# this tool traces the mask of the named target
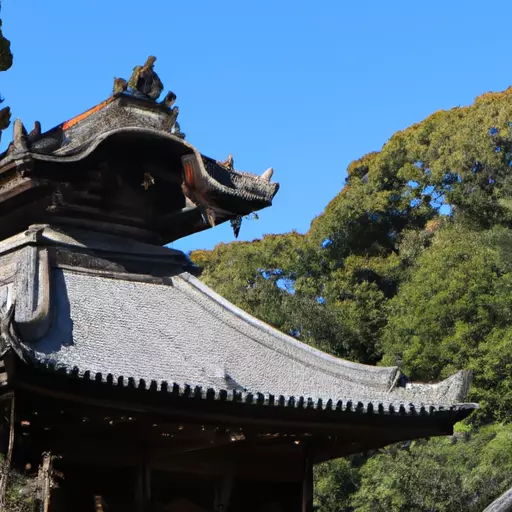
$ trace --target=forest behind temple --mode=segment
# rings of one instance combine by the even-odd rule
[[[373,365],[398,365],[412,381],[436,382],[461,369],[473,369],[474,377],[469,399],[481,406],[451,437],[410,442],[328,463],[316,469],[316,503],[320,512],[363,511],[481,511],[512,483],[512,87],[505,92],[482,94],[471,106],[436,112],[425,120],[393,135],[380,151],[368,154],[350,163],[345,186],[312,222],[308,233],[271,234],[258,241],[220,244],[212,251],[196,251],[191,254],[193,261],[204,268],[202,279],[230,301],[264,321],[305,342],[340,357]],[[312,171],[307,179],[322,180],[321,168]]]

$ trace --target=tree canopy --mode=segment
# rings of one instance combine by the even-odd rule
[[[317,491],[321,511],[366,510],[480,510],[507,485],[512,485],[512,472],[500,456],[487,468],[500,467],[504,475],[502,483],[490,485],[476,461],[469,462],[462,452],[472,443],[487,454],[498,438],[510,436],[509,422],[512,418],[512,315],[509,307],[512,297],[512,88],[503,92],[482,94],[471,106],[436,112],[423,121],[393,135],[381,150],[364,156],[348,165],[346,184],[304,234],[267,235],[260,240],[222,244],[211,251],[194,251],[190,257],[204,269],[203,279],[217,291],[247,311],[287,333],[334,355],[371,364],[399,365],[412,380],[435,381],[465,367],[475,371],[470,400],[478,401],[482,409],[470,419],[471,439],[454,445],[448,439],[414,444],[404,450],[357,459],[332,462],[318,470]],[[446,498],[453,492],[464,497],[462,502]],[[422,489],[429,486],[436,491],[426,497]],[[466,483],[479,471],[478,484]],[[405,478],[405,472],[413,472],[416,478]]]
[[[0,71],[6,71],[11,67],[13,62],[13,58],[10,47],[10,41],[4,37],[2,30],[2,21],[0,18]],[[2,130],[3,130],[9,126],[10,122],[10,107],[5,107],[0,110],[0,141],[1,139]],[[0,95],[0,104],[4,101]]]

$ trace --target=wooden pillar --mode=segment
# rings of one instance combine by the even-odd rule
[[[223,476],[221,480],[215,489],[214,506],[214,512],[223,512],[228,509],[234,483],[234,473],[230,473]]]
[[[40,485],[41,490],[42,506],[43,504],[42,512],[48,512],[49,510],[51,493],[52,485],[52,458],[51,453],[47,452],[43,454],[43,460],[39,470]]]
[[[0,510],[4,510],[6,507],[6,500],[7,482],[12,459],[14,443],[15,421],[15,399],[13,394],[10,403],[10,409],[9,432],[8,447],[3,466],[1,467],[0,484]]]
[[[34,510],[42,512],[48,512],[50,508],[50,501],[53,484],[53,468],[52,466],[53,458],[50,452],[46,452],[42,454],[42,461],[39,467],[36,485],[36,497]]]
[[[106,512],[108,511],[108,507],[102,497],[103,496],[95,496],[94,499],[95,508],[95,512]]]
[[[136,504],[136,508],[137,512],[141,512],[146,510],[147,506],[151,499],[151,469],[145,460],[137,467],[137,472],[135,489],[136,497],[135,495]]]
[[[304,465],[302,488],[302,497],[301,512],[313,512],[313,467],[312,460],[309,448],[306,444],[305,450]]]

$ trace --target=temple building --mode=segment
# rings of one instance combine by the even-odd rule
[[[229,220],[237,231],[243,216],[270,206],[278,188],[270,169],[258,176],[234,170],[232,157],[223,163],[203,155],[186,141],[177,122],[178,111],[172,91],[157,103],[163,88],[151,57],[145,65],[136,67],[130,81],[116,79],[113,95],[92,109],[42,134],[39,122],[29,134],[19,119],[14,124],[14,139],[0,158],[0,359],[1,447],[6,467],[34,477],[38,506],[45,511],[286,512],[312,512],[312,465],[403,440],[451,434],[455,423],[467,417],[477,405],[464,402],[471,376],[464,370],[437,384],[410,383],[397,367],[372,367],[332,357],[274,329],[226,301],[196,278],[200,271],[183,253],[163,246],[169,242]],[[0,500],[5,500],[6,470],[0,477]]]

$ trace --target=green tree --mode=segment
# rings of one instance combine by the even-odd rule
[[[512,298],[512,260],[510,254],[512,243],[512,231],[502,227],[477,231],[455,224],[437,232],[430,247],[424,250],[411,270],[409,279],[402,284],[398,293],[390,303],[388,321],[383,337],[384,365],[403,358],[405,372],[414,379],[430,381],[446,377],[458,369],[469,368],[474,370],[475,377],[472,394],[483,406],[482,415],[487,419],[510,419],[512,401],[510,372],[512,361],[512,315],[509,308]]]
[[[466,438],[464,435],[413,442],[406,449],[394,446],[367,460],[360,470],[360,486],[349,499],[354,512],[474,512],[481,511],[512,484],[512,426],[495,425],[481,429]],[[335,507],[320,509],[320,512],[341,512],[348,509]]]
[[[5,71],[9,69],[12,65],[13,61],[13,57],[10,48],[10,41],[3,36],[2,27],[2,21],[0,18],[0,71]],[[8,127],[10,123],[10,107],[5,107],[0,110],[0,141],[1,139],[1,131]],[[0,104],[3,100],[1,98]]]
[[[347,458],[335,460],[318,465],[315,469],[314,475],[315,505],[319,512],[350,512],[354,510],[351,503],[353,494],[360,488],[361,482],[361,475],[360,468],[367,458],[358,455]]]

